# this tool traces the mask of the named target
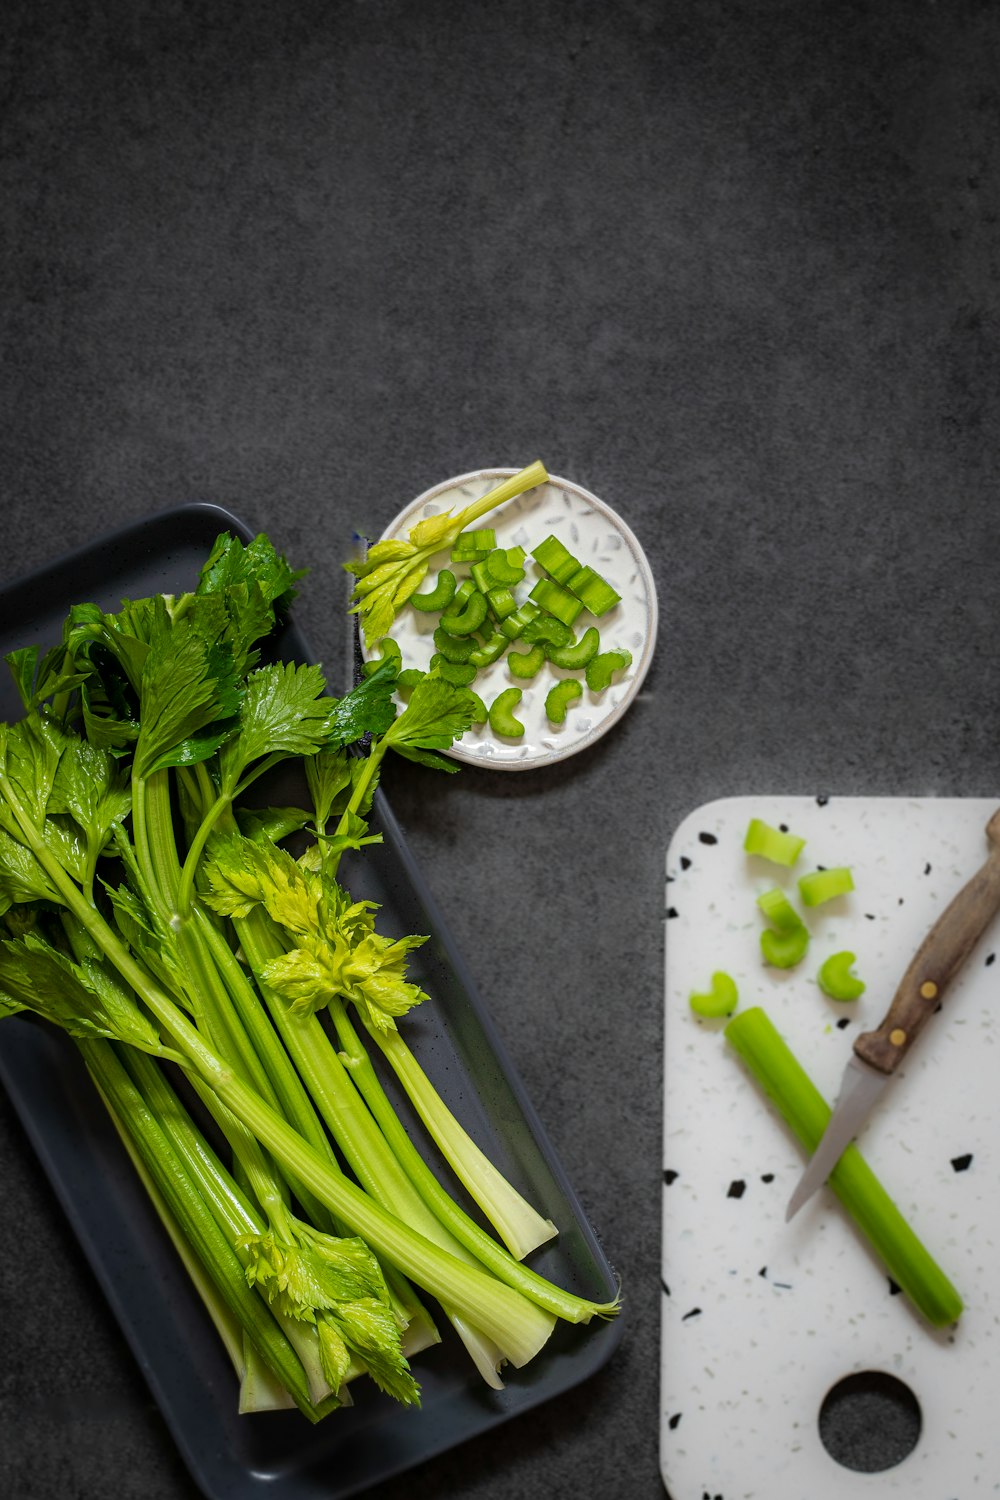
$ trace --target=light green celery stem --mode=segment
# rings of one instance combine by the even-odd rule
[[[156,1119],[108,1043],[81,1039],[78,1044],[92,1075],[120,1121],[125,1125],[146,1167],[213,1282],[260,1353],[304,1412],[315,1416],[303,1367],[262,1300],[248,1287],[241,1264],[210,1211],[177,1158]]]
[[[551,1328],[546,1313],[485,1272],[462,1263],[398,1220],[329,1164],[207,1045],[197,1029],[163,989],[151,980],[97,911],[91,907],[23,809],[8,778],[0,774],[0,785],[30,848],[71,912],[77,916],[123,978],[134,988],[189,1063],[288,1172],[292,1173],[373,1249],[438,1300],[452,1307],[508,1351],[514,1364],[525,1363],[545,1343]]]
[[[265,1233],[267,1225],[260,1211],[206,1141],[157,1065],[146,1054],[122,1047],[121,1063],[208,1209],[244,1272],[249,1257],[238,1248],[240,1239]],[[275,1320],[301,1362],[312,1402],[319,1404],[332,1392],[323,1372],[315,1327],[274,1313]]]
[[[174,922],[179,952],[198,985],[200,1022],[214,1048],[239,1068],[245,1080],[320,1150],[329,1147],[295,1072],[236,959],[199,906]],[[157,773],[149,778],[147,809],[150,854],[156,860],[163,893],[170,907],[175,909],[180,877],[167,773]],[[308,1213],[322,1229],[327,1223],[326,1211],[301,1184],[290,1183]]]
[[[383,1032],[372,1026],[367,1026],[368,1033],[387,1059],[427,1128],[454,1172],[497,1230],[513,1255],[520,1259],[556,1234],[556,1226],[539,1214],[507,1181],[472,1140],[441,1099],[397,1030]]]
[[[189,847],[182,867],[178,884],[177,909],[183,919],[190,915],[195,892],[195,878],[204,848],[216,825],[232,809],[230,796],[219,795],[203,815],[200,825]]]
[[[161,1129],[210,1208],[222,1232],[231,1240],[247,1235],[263,1233],[266,1227],[258,1208],[253,1204],[205,1139],[156,1063],[140,1051],[125,1051],[123,1064],[154,1114]]]
[[[183,1233],[130,1136],[95,1077],[91,1074],[92,1080],[138,1176],[193,1285],[206,1309],[226,1350],[238,1379],[242,1381],[245,1369],[245,1350],[255,1347],[244,1336],[242,1325],[221,1294]]]
[[[335,1160],[334,1152],[307,1091],[283,1042],[235,955],[223,936],[216,931],[201,909],[197,908],[192,919],[201,926],[201,939],[209,948],[231,998],[239,1011],[256,1050],[271,1065],[268,1069],[282,1114],[318,1152],[327,1154],[331,1161]]]
[[[350,1072],[391,1147],[424,1200],[461,1243],[496,1276],[560,1318],[573,1323],[586,1323],[594,1316],[612,1317],[618,1310],[618,1302],[598,1303],[565,1291],[516,1259],[462,1210],[447,1193],[408,1136],[383,1089],[366,1050],[350,1020],[342,1000],[334,998],[328,1007],[341,1045],[350,1062]]]
[[[541,462],[536,460],[524,469],[487,492],[481,499],[462,509],[463,530],[468,529],[475,521],[499,505],[547,480],[549,476]]]
[[[264,984],[260,986],[300,1071],[352,1169],[366,1191],[384,1207],[440,1247],[468,1264],[475,1264],[475,1259],[426,1203],[384,1137],[316,1015],[297,1015]],[[265,914],[257,910],[235,924],[245,954],[255,971],[285,950]],[[453,1319],[455,1312],[446,1299],[441,1299],[446,1314]]]
[[[256,1042],[259,1035],[258,1027],[268,1027],[267,1058],[281,1058],[282,1066],[274,1074],[281,1113],[318,1152],[336,1166],[335,1153],[301,1078],[280,1039],[271,1028],[272,1024],[260,1000],[224,937],[217,932],[199,907],[195,917],[204,923],[204,938],[212,948],[220,970],[230,987],[231,995],[240,994],[254,1023],[249,1027]],[[384,1271],[391,1291],[411,1319],[422,1316],[431,1327],[433,1322],[413,1290],[391,1266]],[[326,1208],[296,1180],[291,1185],[315,1227],[343,1232]]]
[[[961,1297],[912,1230],[854,1144],[844,1151],[827,1182],[885,1265],[892,1278],[929,1322],[940,1327],[956,1322],[962,1310]],[[750,1071],[808,1153],[815,1151],[830,1118],[831,1110],[762,1009],[756,1006],[735,1017],[725,1029],[726,1039],[745,1062]]]

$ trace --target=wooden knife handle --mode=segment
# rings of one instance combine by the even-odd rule
[[[1000,908],[1000,810],[993,815],[985,831],[991,847],[986,862],[952,900],[927,935],[908,968],[882,1022],[875,1030],[858,1035],[853,1051],[864,1061],[885,1074],[894,1073],[933,1013],[940,1007],[945,991]]]

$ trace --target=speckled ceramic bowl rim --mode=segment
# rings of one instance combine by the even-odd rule
[[[644,551],[631,529],[611,506],[578,484],[550,473],[546,482],[573,494],[601,513],[621,536],[635,559],[647,594],[649,627],[626,693],[618,705],[589,732],[564,748],[526,760],[489,760],[463,752],[460,742],[447,753],[453,758],[477,767],[506,771],[527,771],[540,769],[567,759],[594,744],[616,724],[635,700],[651,663],[658,630],[658,602],[654,578]],[[450,490],[478,481],[501,481],[519,472],[517,468],[484,468],[449,478],[427,489],[406,505],[383,530],[382,539],[394,537],[416,511]]]

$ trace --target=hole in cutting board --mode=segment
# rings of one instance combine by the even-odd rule
[[[843,1467],[859,1472],[876,1473],[895,1467],[913,1451],[919,1439],[922,1423],[919,1403],[910,1388],[895,1376],[879,1371],[864,1371],[846,1377],[836,1383],[824,1398],[819,1415],[819,1432],[822,1443],[832,1458]]]

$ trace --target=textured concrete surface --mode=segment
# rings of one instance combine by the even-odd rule
[[[559,3],[362,0],[340,4],[7,3],[0,18],[0,517],[0,583],[121,523],[196,497],[226,504],[314,570],[299,616],[337,686],[346,662],[341,558],[353,529],[375,532],[427,484],[479,466],[543,460],[616,506],[648,549],[663,609],[659,650],[642,698],[612,736],[554,773],[444,777],[396,766],[387,789],[546,1124],[624,1282],[629,1326],[614,1364],[583,1389],[374,1492],[379,1499],[657,1496],[662,860],[672,828],[699,802],[736,792],[992,795],[998,785],[997,578],[1000,14],[980,3]],[[0,1492],[17,1500],[178,1499],[194,1491],[8,1107],[0,1104],[0,1320]]]

